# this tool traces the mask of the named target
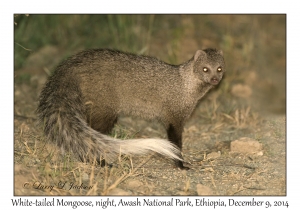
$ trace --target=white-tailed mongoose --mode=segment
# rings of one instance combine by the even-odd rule
[[[198,50],[191,59],[180,65],[171,65],[152,57],[132,54],[115,50],[103,49],[92,49],[83,51],[67,59],[57,66],[53,74],[47,82],[41,93],[37,110],[39,121],[42,125],[45,135],[59,146],[65,152],[71,152],[83,161],[91,161],[96,157],[98,161],[101,157],[110,162],[120,154],[127,154],[131,155],[142,154],[153,151],[175,160],[177,166],[184,169],[182,153],[182,134],[184,124],[191,114],[199,101],[209,90],[220,82],[225,71],[225,64],[222,51],[213,49]],[[115,139],[106,135],[111,131],[120,114],[136,116],[146,119],[158,119],[166,128],[168,140],[158,139],[141,139],[123,140]]]

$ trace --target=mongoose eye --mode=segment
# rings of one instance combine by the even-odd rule
[[[217,69],[218,72],[221,72],[222,70],[221,66],[220,68],[219,66]]]
[[[205,72],[209,71],[208,70],[208,68],[204,67],[203,70]]]

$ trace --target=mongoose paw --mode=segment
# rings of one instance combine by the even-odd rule
[[[186,166],[183,166],[178,168],[181,170],[190,170],[190,168]]]
[[[176,167],[180,169],[181,170],[189,170],[190,168],[186,166],[184,166],[182,161],[176,161]]]

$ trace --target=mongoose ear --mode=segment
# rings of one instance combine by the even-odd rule
[[[206,54],[203,50],[200,50],[196,51],[196,52],[194,56],[194,61],[195,61],[200,57],[207,55]]]
[[[222,50],[218,50],[218,53],[223,56],[223,51]]]

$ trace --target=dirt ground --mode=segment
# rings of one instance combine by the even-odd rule
[[[93,173],[89,165],[84,165],[75,161],[74,166],[63,168],[58,176],[51,171],[64,166],[57,166],[58,160],[47,161],[48,157],[42,160],[40,156],[49,155],[49,150],[42,147],[49,147],[53,150],[57,150],[41,140],[41,131],[35,128],[34,120],[15,116],[15,195],[22,195],[32,194],[37,195],[71,195],[88,194],[88,190],[65,190],[51,191],[44,189],[38,190],[30,188],[24,190],[23,185],[26,181],[31,183],[42,180],[41,182],[56,185],[62,180],[81,182],[88,186],[97,183],[97,189],[93,194],[122,195],[286,195],[286,148],[285,133],[286,119],[284,115],[277,115],[264,118],[263,123],[247,131],[248,135],[245,135],[244,131],[237,131],[225,129],[215,134],[203,135],[203,130],[208,131],[214,128],[214,125],[205,125],[197,124],[197,117],[190,121],[186,127],[184,134],[184,143],[183,152],[185,160],[191,163],[190,170],[184,171],[174,168],[173,163],[162,157],[149,156],[123,160],[114,164],[113,168],[106,169],[96,166]],[[230,142],[241,136],[248,136],[259,139],[264,148],[263,155],[239,154],[230,153]],[[142,120],[127,118],[120,119],[122,125],[131,127],[132,123],[139,126],[132,126],[132,132],[139,130],[139,134],[145,137],[153,133],[160,137],[165,137],[163,128],[157,128],[156,124],[150,124]],[[113,185],[124,173],[129,176],[106,193],[107,185]],[[70,173],[80,169],[84,172],[69,177]],[[210,154],[217,153],[221,155],[209,158]],[[209,187],[202,190],[201,186]],[[41,149],[43,154],[37,154]],[[107,183],[102,180],[105,176]],[[85,180],[79,180],[86,176]]]
[[[248,71],[238,71],[225,77],[221,85],[204,97],[186,125],[183,134],[183,156],[191,170],[180,170],[174,167],[171,161],[154,154],[140,157],[121,157],[110,167],[103,167],[79,162],[70,155],[62,156],[58,148],[45,140],[41,130],[37,125],[35,111],[39,94],[49,74],[49,69],[53,69],[65,55],[65,51],[56,46],[47,45],[33,53],[25,60],[26,64],[20,69],[15,69],[14,96],[14,191],[15,195],[253,195],[286,195],[286,157],[285,70],[285,53],[271,56],[267,59],[276,58],[272,65],[277,66],[281,71],[272,72],[273,66],[269,66],[270,70],[261,71],[265,66],[248,65]],[[165,129],[157,122],[149,122],[124,115],[119,121],[112,135],[127,139],[133,137],[155,137],[166,138]],[[180,46],[185,46],[177,54],[181,61],[187,59],[194,52],[193,45],[199,43],[196,39],[197,33],[193,27],[189,27],[191,19],[187,16],[181,20],[186,27],[182,34],[189,39],[180,38]],[[233,152],[231,146],[232,142],[246,137],[256,142],[262,146],[262,150],[254,154]],[[151,54],[155,55],[161,45],[159,37],[164,34],[160,34],[152,38],[153,44]],[[234,69],[235,54],[231,52],[226,57],[227,61],[227,71]],[[212,43],[207,39],[203,39],[200,46],[206,46]],[[231,51],[224,45],[224,53]],[[285,48],[285,38],[280,45]],[[227,37],[227,44],[231,38]],[[61,183],[66,183],[63,188]],[[235,68],[243,68],[242,65]]]

